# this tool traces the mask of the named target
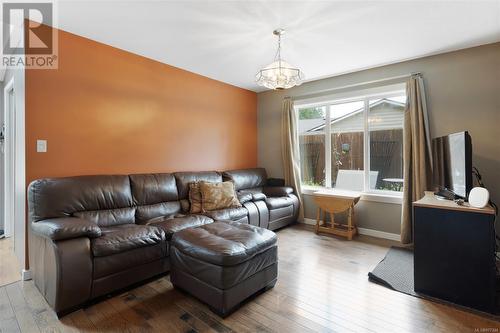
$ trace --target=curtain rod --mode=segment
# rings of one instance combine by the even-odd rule
[[[293,100],[298,100],[310,98],[315,97],[319,97],[330,94],[336,91],[354,87],[368,85],[387,81],[391,81],[406,78],[413,76],[420,76],[423,74],[420,72],[412,72],[412,73],[396,76],[375,80],[358,83],[343,86],[325,90],[317,91],[318,92],[303,95],[291,96],[287,96],[284,98],[290,98]]]

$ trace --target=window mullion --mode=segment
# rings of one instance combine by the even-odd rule
[[[331,170],[331,122],[330,105],[326,106],[325,129],[325,187],[332,187]]]
[[[369,99],[365,97],[364,102],[364,146],[364,192],[368,192],[370,188],[370,148],[369,125]]]

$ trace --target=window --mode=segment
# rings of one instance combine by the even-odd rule
[[[327,102],[305,107],[298,107],[301,174],[303,186],[328,187],[366,192],[379,192],[383,194],[397,194],[403,190],[403,119],[406,98],[403,91],[375,95],[377,96],[352,98],[345,102],[335,101]]]
[[[314,186],[325,186],[325,154],[326,150],[325,141],[325,133],[324,129],[325,123],[326,107],[314,107],[312,108],[304,108],[299,110],[299,134],[301,165],[301,177],[303,185]]]

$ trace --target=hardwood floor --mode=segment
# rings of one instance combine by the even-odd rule
[[[207,307],[193,298],[174,289],[167,276],[105,300],[96,304],[68,315],[59,320],[31,282],[18,282],[0,288],[0,332],[207,332],[468,332],[499,332],[500,322],[439,304],[398,293],[368,281],[367,274],[385,255],[390,242],[362,236],[350,242],[328,236],[317,236],[307,226],[295,226],[278,232],[279,242],[279,278],[276,287],[248,302],[232,315],[223,320],[209,311]]]
[[[21,270],[17,259],[14,253],[13,248],[13,239],[10,237],[6,238],[0,239],[0,286],[3,286],[12,283],[21,279]]]

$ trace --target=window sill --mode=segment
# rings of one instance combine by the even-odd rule
[[[383,203],[402,204],[402,194],[396,193],[388,193],[366,192],[361,192],[361,200],[364,201],[378,202]],[[307,195],[313,195],[317,191],[325,189],[324,187],[302,186],[302,194]]]

